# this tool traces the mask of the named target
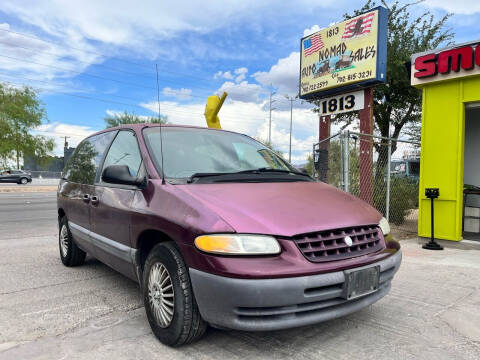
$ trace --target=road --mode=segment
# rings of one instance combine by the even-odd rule
[[[151,333],[144,312],[137,284],[129,280],[90,257],[82,268],[66,268],[61,264],[58,254],[55,202],[55,193],[17,194],[0,194],[0,341],[0,359],[198,359],[387,359],[480,359],[480,247],[474,244],[447,248],[442,252],[429,252],[421,249],[416,240],[403,241],[404,261],[389,295],[377,303],[355,314],[314,326],[268,333],[250,333],[210,329],[200,342],[178,349],[169,348],[159,343]]]

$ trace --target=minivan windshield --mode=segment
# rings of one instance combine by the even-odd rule
[[[222,174],[228,174],[258,170],[263,170],[298,173],[298,170],[289,164],[278,155],[264,145],[247,136],[230,132],[196,128],[168,127],[162,127],[163,150],[164,154],[163,160],[165,177],[169,179],[191,179],[194,175],[211,176]],[[146,143],[157,169],[161,169],[160,127],[152,127],[144,129],[144,136]]]

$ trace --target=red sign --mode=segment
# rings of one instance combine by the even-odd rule
[[[445,50],[437,54],[433,53],[416,57],[414,64],[414,78],[421,79],[434,76],[438,74],[447,74],[452,71],[457,72],[461,70],[472,70],[476,66],[480,67],[480,46],[476,46],[474,50],[474,45],[468,45],[457,48]]]

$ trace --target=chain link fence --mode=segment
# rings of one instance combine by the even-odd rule
[[[420,148],[420,144],[415,142],[375,136],[348,131],[336,134],[314,145],[315,176],[320,180],[342,189],[362,199],[372,205],[388,219],[394,232],[399,236],[410,236],[417,232],[418,216],[418,192]]]

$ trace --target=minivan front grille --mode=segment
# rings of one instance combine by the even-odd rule
[[[330,230],[302,235],[294,237],[293,239],[299,249],[306,258],[313,262],[323,262],[349,258],[363,255],[375,252],[384,248],[384,240],[383,235],[378,225],[368,225],[362,226]],[[345,239],[348,236],[352,240],[351,246]]]

